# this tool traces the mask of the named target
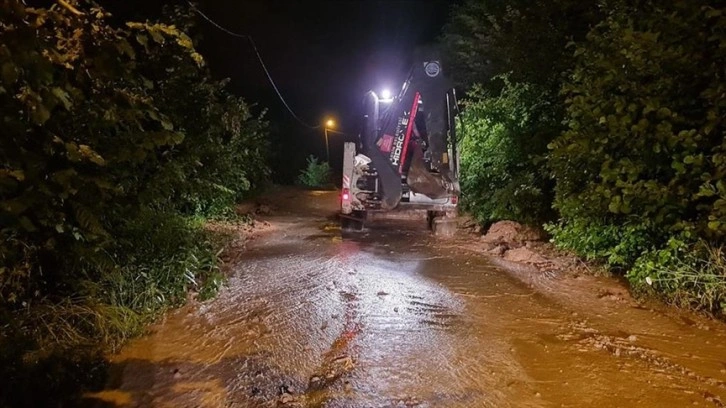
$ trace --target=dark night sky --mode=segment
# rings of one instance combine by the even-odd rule
[[[285,1],[275,0],[261,1],[203,0],[197,3],[200,10],[224,27],[236,32],[252,35],[276,83],[292,108],[308,123],[319,124],[328,114],[337,118],[341,130],[355,134],[360,103],[366,90],[389,88],[395,92],[399,89],[409,66],[409,59],[415,45],[434,41],[445,22],[450,8],[457,1],[437,0],[393,0]],[[296,125],[275,95],[246,39],[233,38],[199,18],[202,39],[199,48],[216,78],[231,78],[231,89],[248,100],[269,108],[268,119],[279,124],[276,131],[287,134],[296,150],[321,154],[324,150],[321,131],[312,131]],[[155,18],[160,14],[161,4],[172,4],[175,0],[101,0],[102,4],[119,18]],[[341,148],[339,141],[331,139],[331,156],[337,155]]]

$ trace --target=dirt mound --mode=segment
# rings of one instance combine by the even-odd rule
[[[544,264],[549,262],[549,260],[543,256],[529,248],[525,247],[521,247],[506,251],[504,254],[504,259],[513,262],[533,264]]]
[[[480,238],[484,251],[490,255],[497,257],[509,262],[533,266],[542,272],[546,272],[563,269],[564,262],[559,258],[559,254],[548,254],[548,244],[543,242],[544,234],[535,228],[512,221],[502,221],[492,224],[487,233]]]
[[[466,230],[470,233],[481,235],[482,230],[482,226],[477,220],[466,214],[460,213],[457,218],[458,229]]]
[[[500,221],[491,225],[487,233],[481,237],[482,241],[487,243],[498,244],[504,243],[509,244],[515,243],[520,244],[530,241],[537,241],[543,238],[542,233],[535,229],[518,223],[513,221]]]

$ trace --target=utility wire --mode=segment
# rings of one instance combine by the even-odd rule
[[[276,85],[259,52],[251,35],[236,33],[222,26],[214,21],[201,11],[194,6],[189,0],[187,2],[190,8],[218,29],[234,37],[248,39],[257,57],[257,58],[271,85],[282,103],[291,115],[302,125],[311,129],[319,129],[322,125],[313,126],[301,119],[291,108],[286,101]]]

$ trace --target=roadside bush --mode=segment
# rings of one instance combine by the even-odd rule
[[[545,90],[533,85],[511,83],[506,76],[495,79],[505,83],[499,96],[494,96],[475,85],[463,103],[464,109],[461,119],[463,124],[460,143],[461,181],[464,208],[484,224],[500,220],[512,220],[532,224],[540,223],[549,218],[552,197],[550,180],[544,166],[544,155],[547,151],[547,145],[559,130],[556,110],[548,101],[552,99]]]
[[[329,164],[326,162],[319,162],[318,158],[312,155],[307,158],[307,164],[306,168],[302,169],[298,177],[298,183],[304,186],[311,187],[327,187],[330,183],[330,174],[331,170]]]
[[[680,305],[712,310],[723,308],[723,250],[726,239],[726,110],[726,46],[726,9],[721,2],[676,0],[672,2],[608,0],[598,6],[570,0],[513,1],[466,0],[454,7],[441,41],[455,77],[469,92],[462,123],[469,126],[462,138],[462,174],[463,204],[483,223],[506,217],[530,223],[549,218],[542,204],[547,201],[548,174],[555,183],[553,206],[560,219],[545,225],[557,245],[620,272],[630,271],[627,275],[636,290],[657,294]],[[549,140],[549,154],[538,149],[541,140]],[[509,71],[508,81],[489,81]]]
[[[145,198],[155,201],[150,205],[172,209],[188,215],[199,215],[208,217],[229,216],[231,207],[242,199],[252,190],[262,185],[269,175],[267,160],[268,145],[267,138],[267,124],[263,119],[264,111],[254,118],[250,107],[242,98],[232,95],[225,90],[229,80],[218,81],[212,80],[208,72],[174,47],[160,47],[139,63],[138,70],[145,78],[154,84],[153,95],[155,103],[167,116],[169,121],[185,134],[184,142],[168,153],[156,176],[148,185],[149,194],[143,194]],[[183,32],[192,32],[196,26],[193,16],[188,9],[178,6],[166,10],[165,19],[169,25],[153,25],[163,34],[163,27],[176,27]],[[153,38],[141,40],[148,44]]]
[[[545,224],[545,229],[554,239],[557,245],[561,248],[566,249],[578,254],[588,261],[603,262],[613,271],[623,271],[630,266],[645,252],[651,250],[654,239],[658,234],[654,232],[651,226],[638,220],[634,220],[622,225],[607,224],[601,220],[590,220],[590,222],[552,223]]]
[[[184,13],[177,7],[169,18],[181,20],[179,25],[130,22],[121,28],[110,25],[106,11],[92,3],[62,2],[49,9],[31,8],[13,0],[0,0],[0,110],[3,114],[0,143],[0,348],[0,373],[9,392],[0,392],[0,405],[45,406],[65,397],[41,392],[47,388],[43,378],[64,373],[47,373],[31,383],[37,388],[33,396],[19,394],[38,367],[72,359],[56,358],[63,355],[94,356],[115,348],[168,307],[183,303],[189,289],[209,297],[220,287],[221,275],[217,267],[221,241],[203,228],[204,216],[224,214],[228,207],[267,177],[264,139],[266,123],[253,117],[246,102],[225,92],[225,82],[212,81],[190,39],[179,27],[187,27]],[[58,393],[72,394],[76,389],[57,388]]]
[[[563,91],[567,98],[567,130],[551,143],[549,162],[556,180],[555,206],[560,212],[561,222],[550,230],[558,244],[574,249],[585,257],[608,261],[626,268],[635,266],[629,275],[635,287],[642,286],[643,276],[651,273],[665,277],[655,286],[670,298],[687,296],[694,301],[702,295],[710,307],[716,307],[723,296],[723,285],[715,284],[704,290],[704,282],[718,275],[713,266],[720,264],[713,252],[696,251],[692,257],[674,256],[674,236],[689,248],[722,248],[726,234],[726,126],[722,113],[726,105],[723,67],[726,63],[725,32],[716,28],[726,24],[726,8],[675,0],[671,3],[643,2],[636,7],[619,6],[575,48],[576,66]]]
[[[467,93],[462,120],[464,126],[461,175],[463,194],[462,204],[483,224],[506,218],[536,225],[553,219],[554,213],[551,207],[553,182],[546,164],[547,145],[563,130],[563,97],[558,93],[567,72],[572,66],[573,56],[567,45],[570,41],[583,39],[590,26],[601,20],[600,8],[576,0],[517,0],[505,2],[489,0],[466,0],[454,6],[440,40],[451,74]]]

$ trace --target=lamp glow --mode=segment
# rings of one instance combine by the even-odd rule
[[[390,99],[392,96],[391,91],[387,89],[384,89],[381,93],[382,100],[383,99]]]

